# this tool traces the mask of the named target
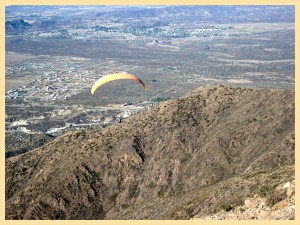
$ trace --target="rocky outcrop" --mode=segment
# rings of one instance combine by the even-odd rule
[[[195,216],[195,217],[191,219],[198,220],[198,219],[203,220],[250,220],[254,219],[259,220],[295,220],[295,180],[277,186],[275,190],[265,193],[267,195],[263,197],[256,195],[252,198],[248,198],[244,201],[244,205],[233,208],[235,209],[230,209],[230,206],[228,206],[227,210],[223,210],[216,214],[208,216],[200,217]]]

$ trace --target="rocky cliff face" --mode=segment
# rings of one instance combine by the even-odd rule
[[[167,101],[151,111],[129,118],[122,123],[99,130],[70,132],[35,150],[6,160],[6,219],[187,219],[204,216],[220,211],[229,204],[231,208],[241,205],[246,198],[264,188],[264,183],[269,185],[268,190],[273,190],[275,186],[294,179],[294,92],[285,90],[261,90],[243,89],[221,86],[217,87],[202,87],[178,100]],[[233,198],[237,188],[229,182],[237,181],[243,189]]]

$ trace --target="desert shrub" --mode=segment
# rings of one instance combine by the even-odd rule
[[[221,209],[227,212],[233,209],[233,207],[230,203],[226,202],[224,203],[222,203],[220,207],[221,207]]]
[[[158,193],[158,196],[163,196],[166,191],[167,191],[168,185],[162,185],[161,184],[160,189]]]
[[[274,188],[273,186],[268,184],[265,184],[263,185],[257,188],[259,189],[256,190],[256,194],[260,196],[261,197],[265,197],[271,192],[273,192]]]
[[[132,184],[134,185],[130,185],[129,188],[129,198],[137,197],[139,194],[139,189],[137,184]]]
[[[149,185],[149,188],[155,188],[157,186],[155,182],[152,181]]]
[[[267,194],[266,198],[266,202],[268,206],[272,207],[274,205],[278,202],[279,202],[287,197],[287,195],[285,191],[283,190],[278,190]]]

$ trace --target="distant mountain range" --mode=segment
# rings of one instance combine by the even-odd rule
[[[152,19],[166,21],[177,21],[186,22],[190,21],[207,22],[229,23],[254,22],[294,22],[294,7],[285,7],[253,6],[170,6],[166,7],[132,7],[122,8],[106,12],[97,13],[96,16],[104,17],[111,16],[119,20],[138,19],[142,20],[145,19]]]
[[[118,22],[133,22],[130,20],[158,20],[166,22],[174,22],[178,21],[183,22],[189,22],[193,21],[204,22],[230,23],[267,22],[294,22],[295,18],[295,10],[294,6],[258,6],[252,5],[254,6],[21,6],[6,6],[6,17],[15,16],[15,12],[20,13],[23,15],[22,19],[27,18],[36,19],[45,15],[48,19],[52,17],[61,20],[63,16],[68,18],[73,17],[80,17],[88,15],[90,18],[97,17],[108,19],[113,19]]]
[[[5,28],[6,34],[14,34],[22,32],[26,30],[33,25],[29,24],[31,23],[26,22],[22,19],[20,19],[18,20],[6,21],[5,24]]]
[[[188,219],[207,216],[223,210],[230,211],[243,204],[246,198],[256,195],[268,198],[267,204],[273,205],[285,198],[284,193],[278,194],[277,186],[294,180],[295,146],[295,118],[294,91],[285,90],[242,89],[220,85],[216,87],[202,87],[179,99],[167,101],[150,111],[129,118],[118,124],[102,129],[73,131],[59,137],[39,148],[6,160],[6,185],[5,189],[6,205],[6,219]]]

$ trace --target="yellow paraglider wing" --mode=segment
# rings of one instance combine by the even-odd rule
[[[129,79],[134,80],[138,82],[143,86],[144,90],[146,90],[146,85],[140,79],[135,76],[131,74],[121,73],[117,73],[115,74],[111,74],[104,76],[94,83],[94,84],[91,89],[91,94],[95,95],[94,94],[97,89],[98,88],[102,85],[108,82],[115,80],[125,79]]]

